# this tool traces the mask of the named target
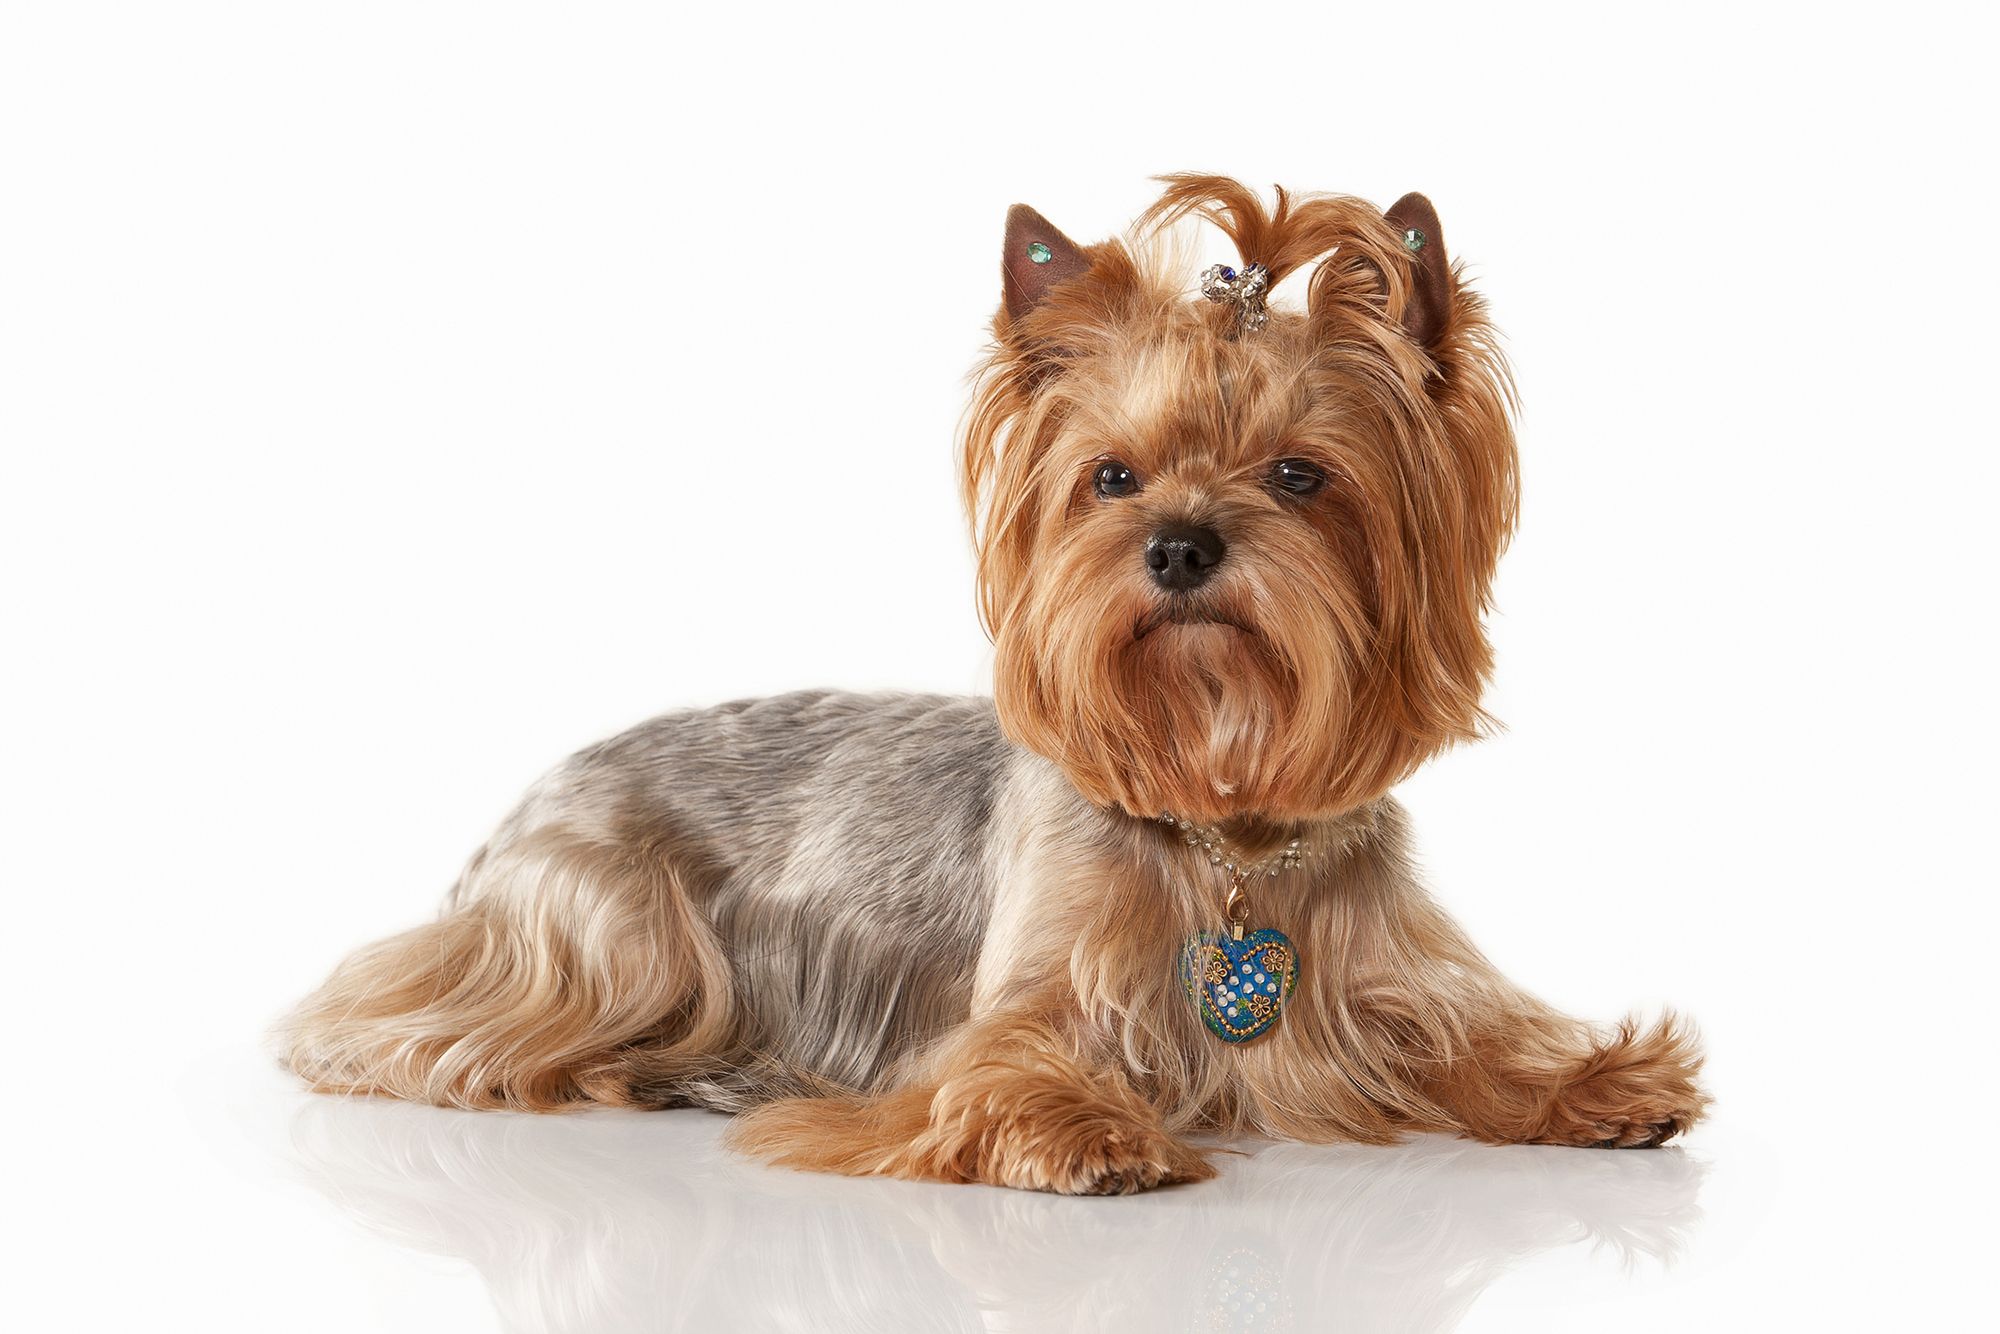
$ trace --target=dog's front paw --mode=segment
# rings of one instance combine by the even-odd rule
[[[1208,1179],[1216,1174],[1200,1151],[1166,1133],[1148,1106],[1120,1085],[1097,1085],[992,1063],[942,1089],[912,1088],[874,1099],[796,1098],[770,1103],[740,1118],[729,1137],[736,1148],[775,1165],[840,1173],[994,1185],[1072,1195],[1128,1194],[1164,1185]]]
[[[1580,1133],[1585,1136],[1594,1135],[1599,1137],[1586,1140],[1565,1140],[1570,1143],[1581,1143],[1588,1147],[1630,1149],[1654,1148],[1683,1133],[1692,1125],[1698,1113],[1685,1109],[1661,1110],[1649,1113],[1643,1112],[1627,1119],[1613,1118],[1586,1126]]]
[[[1604,1148],[1651,1148],[1687,1131],[1702,1117],[1710,1101],[1694,1081],[1702,1060],[1692,1040],[1668,1019],[1643,1035],[1629,1021],[1560,1080],[1544,1113],[1543,1132],[1532,1137],[1536,1142]]]
[[[1090,1116],[1039,1121],[1031,1114],[1002,1117],[988,1125],[980,1149],[979,1179],[1016,1188],[1070,1195],[1123,1195],[1173,1184],[1211,1179],[1217,1173],[1199,1150],[1152,1127],[1127,1120]]]

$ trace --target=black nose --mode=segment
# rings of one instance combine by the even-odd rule
[[[1164,526],[1154,532],[1146,545],[1145,559],[1156,583],[1163,588],[1175,591],[1189,591],[1206,581],[1225,554],[1226,546],[1220,535],[1211,528],[1180,524]]]

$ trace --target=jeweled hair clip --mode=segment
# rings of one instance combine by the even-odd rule
[[[1260,263],[1251,263],[1240,272],[1225,265],[1213,265],[1201,274],[1201,291],[1210,302],[1236,304],[1241,327],[1252,332],[1262,330],[1268,318],[1265,301],[1270,284],[1268,270]]]

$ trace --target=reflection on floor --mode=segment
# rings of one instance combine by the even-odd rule
[[[289,1167],[384,1240],[472,1262],[484,1276],[508,1330],[576,1334],[647,1330],[998,1331],[1451,1330],[1484,1288],[1520,1260],[1554,1247],[1586,1242],[1617,1263],[1672,1260],[1698,1219],[1703,1164],[1677,1149],[1635,1152],[1489,1147],[1427,1137],[1394,1149],[1254,1143],[1220,1159],[1220,1180],[1126,1199],[1069,1199],[992,1189],[847,1179],[765,1170],[721,1151],[722,1119],[698,1112],[528,1117],[299,1096],[285,1101]]]

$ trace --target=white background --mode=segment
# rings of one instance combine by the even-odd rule
[[[287,1117],[313,1115],[255,1055],[260,1032],[353,946],[420,921],[518,791],[567,751],[663,709],[803,686],[983,691],[988,666],[954,488],[952,435],[995,303],[1003,210],[1026,200],[1080,240],[1115,234],[1153,197],[1152,173],[1195,168],[1376,200],[1425,190],[1507,335],[1523,401],[1524,526],[1498,582],[1498,738],[1443,758],[1407,787],[1432,884],[1501,966],[1552,1001],[1597,1018],[1673,1004],[1703,1026],[1718,1109],[1686,1152],[1711,1168],[1684,1258],[1670,1269],[1549,1248],[1492,1277],[1461,1329],[1967,1328],[1990,1290],[1993,979],[1994,122],[1991,19],[1977,6],[989,6],[969,8],[342,5],[11,6],[0,20],[0,586],[11,1310],[34,1329],[497,1329],[502,1318],[468,1255],[395,1237],[279,1162]],[[1297,1327],[1450,1328],[1333,1301]],[[1007,1328],[1011,1299],[952,1280],[939,1298]],[[512,1329],[567,1328],[542,1305],[500,1302]],[[812,1207],[844,1208],[867,1183],[810,1183]]]

